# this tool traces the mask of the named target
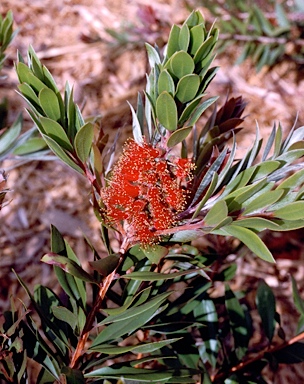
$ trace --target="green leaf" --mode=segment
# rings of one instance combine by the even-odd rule
[[[225,304],[229,317],[229,322],[233,333],[236,352],[238,359],[242,359],[247,351],[250,337],[250,326],[247,322],[246,316],[243,308],[233,292],[227,284],[225,290]]]
[[[226,218],[228,214],[228,210],[226,202],[224,200],[220,200],[214,204],[207,214],[204,219],[205,224],[208,226],[217,226],[220,222]]]
[[[22,95],[33,104],[36,108],[40,108],[40,102],[39,98],[38,97],[31,87],[26,83],[23,83],[18,85],[18,88]],[[38,110],[42,111],[40,109]]]
[[[304,155],[304,149],[294,149],[296,150],[291,150],[282,154],[276,158],[276,160],[283,161],[289,164],[293,162],[298,159]]]
[[[19,156],[25,156],[31,154],[35,155],[36,154],[41,151],[47,149],[47,146],[43,138],[39,137],[32,137],[34,138],[30,138],[25,142],[17,145],[15,150],[13,152],[14,155]]]
[[[61,306],[53,306],[52,309],[52,311],[54,315],[56,318],[69,324],[74,331],[78,323],[78,320],[76,315],[66,308]]]
[[[64,256],[62,256],[52,253],[47,253],[42,257],[41,261],[51,265],[54,265],[59,267],[63,270],[69,273],[73,276],[78,278],[86,282],[94,283],[98,284],[98,282],[91,276],[86,272],[74,261]]]
[[[276,231],[289,231],[302,228],[304,227],[304,220],[281,220],[280,219],[278,229],[277,227]]]
[[[116,323],[122,321],[129,320],[135,318],[149,309],[153,308],[163,303],[171,294],[171,292],[164,292],[166,293],[159,294],[159,295],[140,305],[133,307],[127,309],[122,313],[111,315],[110,315],[105,319],[102,322],[98,323],[98,327],[99,326],[111,323]],[[96,344],[95,341],[94,344]]]
[[[193,113],[189,122],[190,127],[191,126],[195,125],[198,120],[207,108],[213,104],[218,98],[218,96],[214,97],[212,97],[205,101],[198,107],[196,109]]]
[[[183,51],[179,51],[179,52],[174,53],[170,60],[170,69],[175,76],[179,79],[180,79],[185,76],[193,73],[195,67],[194,62],[192,58],[188,53]]]
[[[271,289],[265,282],[266,281],[261,281],[258,286],[256,298],[256,303],[258,311],[262,321],[262,325],[266,335],[270,344],[274,335],[275,325],[275,315],[276,311],[275,304],[275,297]]]
[[[139,292],[133,296],[132,295],[128,295],[129,300],[125,300],[123,305],[119,307],[113,308],[107,308],[102,310],[107,313],[109,315],[116,315],[120,314],[124,312],[130,307],[132,303],[136,300],[136,304],[133,306],[137,306],[145,302],[146,302],[150,295],[152,287],[148,287]]]
[[[213,36],[209,36],[200,46],[197,50],[196,53],[194,57],[194,63],[197,64],[207,57],[211,52],[214,47],[215,43],[215,40]]]
[[[266,229],[277,231],[280,229],[280,224],[277,223],[263,218],[257,217],[250,217],[246,218],[243,218],[239,220],[234,221],[233,225],[239,226],[247,228],[251,228],[256,230],[258,231],[262,231]]]
[[[44,117],[40,117],[40,122],[44,130],[44,133],[52,139],[61,147],[69,151],[73,151],[73,148],[67,135],[62,126],[57,122],[49,118]]]
[[[160,94],[165,91],[169,93],[172,96],[174,96],[175,92],[175,85],[173,80],[171,76],[167,70],[163,70],[160,74],[158,80],[158,93]]]
[[[70,298],[75,300],[78,306],[80,312],[81,306],[85,309],[86,303],[86,297],[85,284],[82,280],[78,279],[70,274],[66,272],[59,267],[54,265],[54,270],[56,274],[58,280],[63,289],[67,294]],[[77,264],[80,265],[79,261],[67,242],[63,238],[59,231],[55,228],[57,227],[51,226],[51,249],[54,254],[58,254],[72,260]],[[82,320],[81,316],[78,316],[78,311],[73,313],[77,314],[79,320]],[[82,329],[82,324],[79,323],[79,329]]]
[[[120,259],[120,255],[110,255],[106,257],[96,261],[92,261],[88,264],[95,270],[99,273],[104,276],[107,276],[114,271],[117,267]]]
[[[193,274],[191,273],[199,274],[199,269],[191,269],[193,270],[188,270],[179,272],[171,273],[163,273],[139,271],[132,272],[128,274],[124,275],[121,276],[121,278],[131,279],[135,280],[144,281],[153,281],[164,280],[173,279],[184,275]]]
[[[205,234],[200,230],[184,230],[174,233],[173,235],[170,239],[170,242],[179,242],[184,243],[197,239]]]
[[[190,101],[190,100],[194,99],[198,91],[200,84],[200,78],[198,75],[194,74],[190,74],[183,77],[178,82],[175,96],[181,103],[185,103]]]
[[[28,75],[32,72],[31,71],[28,66],[24,63],[22,62],[18,62],[16,65],[16,70],[18,77],[18,79],[20,83],[26,83],[30,86],[28,79]]]
[[[83,172],[81,168],[76,164],[74,162],[66,153],[58,143],[54,140],[48,136],[44,134],[42,134],[42,136],[47,144],[54,154],[66,164],[81,174],[83,174]]]
[[[128,103],[131,110],[132,116],[132,125],[133,137],[137,144],[141,145],[143,142],[143,130],[141,126],[137,115],[134,109],[130,103]]]
[[[51,89],[47,88],[43,88],[39,93],[39,98],[40,104],[43,110],[47,116],[48,117],[53,120],[56,121],[60,120],[61,114],[60,108],[57,96]]]
[[[250,213],[257,212],[263,210],[276,202],[281,198],[285,191],[277,189],[273,191],[268,191],[260,195],[249,203],[249,204],[245,206],[245,211],[244,209],[243,215],[246,215]]]
[[[179,49],[187,52],[189,46],[190,38],[190,33],[189,28],[187,24],[183,24],[183,25],[181,28],[179,35]]]
[[[191,384],[197,382],[191,378],[196,373],[198,373],[197,370],[183,369],[177,369],[169,370],[161,372],[158,370],[135,368],[131,367],[124,363],[123,365],[116,364],[109,367],[105,367],[99,368],[88,373],[84,375],[86,379],[87,378],[94,377],[99,378],[118,379],[122,377],[127,380],[132,380],[134,383],[139,382],[145,382],[157,384],[162,383],[182,383]],[[169,380],[174,377],[173,381]],[[185,382],[184,378],[187,378]]]
[[[197,217],[203,208],[208,199],[209,199],[214,191],[218,184],[218,179],[219,181],[218,175],[215,171],[212,176],[211,183],[208,178],[208,180],[206,180],[206,188],[209,183],[209,185],[207,191],[205,192],[203,197],[200,201],[192,217],[193,218]]]
[[[188,103],[187,104],[182,113],[180,117],[178,122],[179,126],[182,126],[189,118],[194,111],[198,106],[200,103],[203,96],[205,96],[205,94],[201,93],[193,100]]]
[[[255,167],[251,167],[247,169],[238,174],[239,170],[238,168],[235,172],[235,175],[237,175],[233,180],[232,179],[230,175],[230,180],[231,180],[228,184],[223,194],[222,193],[222,198],[228,195],[229,193],[232,198],[234,196],[233,192],[235,191],[235,194],[239,194],[239,189],[247,185],[255,171]]]
[[[278,209],[273,212],[274,216],[282,219],[291,220],[297,220],[304,219],[304,201],[298,201],[285,205],[287,206]]]
[[[217,180],[217,176],[214,176],[214,172],[215,174],[220,168],[224,161],[226,157],[227,151],[227,149],[224,149],[208,169],[208,170],[201,181],[198,188],[197,188],[193,199],[193,203],[191,204],[197,204],[201,198],[205,190],[210,187],[210,183],[212,184]],[[196,161],[196,165],[199,166],[200,164],[200,158]],[[198,213],[196,209],[195,215]],[[201,206],[201,204],[198,205]]]
[[[233,263],[223,269],[220,273],[218,279],[221,281],[230,281],[235,278],[235,277],[237,270],[237,264],[235,263]]]
[[[84,163],[88,159],[92,146],[94,135],[94,125],[90,122],[88,122],[80,128],[80,129],[77,133],[74,140],[74,144],[77,155],[82,162]]]
[[[205,29],[203,24],[199,24],[190,29],[190,52],[194,57],[197,51],[204,41],[205,37]]]
[[[232,224],[228,226],[223,227],[219,230],[213,232],[223,235],[227,235],[232,236],[238,239],[242,242],[256,255],[262,259],[269,262],[275,262],[274,258],[266,246],[258,236],[252,231],[246,228],[240,227]]]
[[[302,316],[304,315],[304,301],[301,297],[298,289],[296,281],[292,275],[291,277],[292,283],[293,301],[297,309]]]
[[[288,29],[289,30],[291,29],[291,25],[286,14],[282,5],[278,3],[275,3],[275,9],[278,23],[280,27],[283,27]]]
[[[264,177],[269,175],[276,170],[281,166],[281,163],[278,161],[274,161],[268,160],[270,161],[263,161],[262,163],[258,164],[255,170],[255,172],[251,181],[256,181]]]
[[[175,146],[180,143],[187,138],[187,137],[191,132],[193,128],[193,127],[190,126],[189,128],[188,126],[180,129],[178,129],[170,135],[170,136],[167,143],[168,148],[171,148]]]
[[[0,137],[0,155],[6,151],[8,150],[8,149],[15,141],[19,136],[21,131],[22,125],[22,118],[21,114],[20,114],[11,127],[4,132]]]
[[[145,255],[151,263],[158,264],[162,258],[166,256],[168,253],[168,249],[165,247],[158,245],[153,245],[151,246],[143,247],[142,250],[143,251]]]
[[[34,300],[32,303],[37,311],[41,319],[42,324],[41,326],[45,334],[48,339],[55,347],[59,355],[63,356],[67,353],[68,347],[67,329],[64,324],[64,326],[53,316],[52,307],[60,304],[59,300],[55,294],[48,288],[40,285],[35,287],[34,296]]]
[[[184,23],[186,24],[191,28],[198,24],[204,24],[205,21],[203,16],[200,11],[196,10],[198,11],[192,11],[185,21]]]
[[[196,321],[204,324],[200,332],[204,340],[204,341],[198,348],[201,359],[204,363],[207,359],[213,367],[216,366],[218,354],[220,346],[218,339],[218,317],[215,305],[213,301],[209,299],[205,299],[201,300],[196,300],[193,312]]]
[[[166,52],[166,56],[169,58],[176,52],[179,50],[179,36],[181,28],[176,25],[173,25],[170,32],[169,36],[168,41]]]
[[[155,66],[160,64],[161,63],[159,55],[156,49],[151,46],[150,44],[146,43],[145,44],[148,56],[149,62],[150,67],[152,68]]]
[[[229,212],[233,212],[242,209],[244,203],[255,195],[262,189],[266,186],[268,185],[266,178],[265,178],[251,185],[238,189],[230,194],[229,196],[228,194],[227,200],[229,201],[232,196],[233,196],[232,202],[231,200],[228,204],[228,206]]]
[[[51,89],[55,92],[55,94],[59,93],[59,90],[53,77],[49,71],[45,66],[42,66],[42,68],[44,79],[44,83]]]
[[[85,380],[83,374],[80,370],[69,368],[71,367],[64,366],[66,367],[62,367],[61,372],[64,376],[65,375],[66,380],[66,384],[85,384],[86,381]]]
[[[282,189],[293,190],[303,185],[304,181],[304,169],[302,169],[297,172],[293,174],[286,179],[278,185],[277,190]]]
[[[41,63],[32,46],[30,45],[28,49],[29,64],[30,68],[33,72],[35,76],[37,76],[40,80],[44,82],[43,68]]]
[[[38,95],[41,90],[46,88],[45,84],[41,81],[31,72],[30,71],[27,75],[27,81],[26,81],[29,85],[29,86],[33,88],[36,93],[37,93]],[[21,64],[20,62],[19,64]]]
[[[167,345],[169,345],[181,339],[182,338],[171,338],[173,339],[168,339],[156,342],[146,343],[141,343],[136,345],[122,346],[118,346],[106,344],[97,345],[97,346],[91,349],[94,350],[94,351],[111,355],[114,354],[120,354],[128,352],[139,353],[151,353],[159,350],[163,347]]]
[[[161,125],[163,126],[170,131],[175,131],[177,128],[177,121],[178,117],[177,112],[177,107],[173,98],[167,91],[161,93],[158,97],[156,101],[156,115]]]
[[[98,324],[98,326],[103,324],[112,323],[102,330],[95,339],[90,349],[94,349],[98,345],[106,343],[110,341],[117,340],[123,335],[130,334],[139,329],[158,313],[159,308],[164,302],[171,293],[171,292],[159,295],[150,301],[136,307],[129,308],[123,313],[116,315],[109,316],[105,320]]]

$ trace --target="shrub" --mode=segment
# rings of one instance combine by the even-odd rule
[[[76,254],[54,226],[51,230],[51,251],[42,257],[42,261],[53,266],[63,292],[60,296],[41,284],[33,292],[17,277],[29,296],[30,308],[25,304],[4,314],[1,324],[1,375],[9,382],[28,383],[27,362],[31,358],[41,366],[36,383],[107,383],[111,380],[129,383],[265,383],[261,372],[266,364],[303,362],[304,350],[302,343],[303,303],[293,280],[294,303],[300,314],[298,334],[290,340],[285,340],[273,292],[264,281],[259,284],[256,295],[256,305],[264,332],[264,339],[257,347],[250,344],[254,332],[253,321],[245,292],[234,292],[229,284],[237,273],[237,260],[243,252],[271,263],[275,260],[258,234],[265,230],[286,231],[304,227],[303,179],[304,127],[292,128],[284,141],[281,126],[275,126],[263,149],[258,127],[254,143],[241,159],[236,158],[236,135],[241,129],[245,104],[241,97],[227,99],[221,109],[216,104],[217,97],[206,97],[206,90],[219,69],[212,66],[219,31],[213,26],[207,31],[202,14],[195,10],[181,26],[173,25],[164,54],[147,43],[150,71],[145,92],[139,96],[136,110],[131,107],[133,122],[133,137],[127,140],[118,161],[114,162],[114,154],[121,153],[116,143],[107,147],[108,136],[93,121],[86,121],[73,99],[73,89],[67,84],[62,97],[51,74],[30,47],[26,63],[19,54],[16,69],[20,83],[18,89],[28,104],[28,111],[43,139],[54,155],[85,178],[92,188],[91,201],[100,225],[106,255],[98,254],[87,238],[92,251],[89,270],[83,269]],[[212,112],[204,125],[200,119],[208,108]],[[224,293],[214,294],[214,286],[222,283]],[[282,338],[279,344],[272,343],[275,334]],[[202,241],[209,238],[208,246]]]

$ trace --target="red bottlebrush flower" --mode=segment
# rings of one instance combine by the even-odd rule
[[[144,142],[141,146],[133,140],[128,140],[124,147],[122,155],[114,167],[109,184],[101,193],[105,208],[105,213],[110,224],[119,227],[123,226],[130,243],[152,244],[158,241],[162,230],[166,230],[176,225],[177,215],[184,209],[187,195],[183,185],[190,177],[193,164],[187,159],[181,159],[171,155],[169,160],[163,151]]]

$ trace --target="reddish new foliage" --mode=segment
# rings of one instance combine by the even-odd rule
[[[145,143],[139,145],[133,140],[129,140],[125,145],[122,155],[114,167],[109,185],[101,193],[102,198],[105,205],[105,213],[110,223],[119,228],[122,224],[130,243],[139,242],[143,244],[149,244],[157,242],[162,231],[176,225],[177,214],[185,208],[186,192],[182,185],[190,177],[193,166],[189,160],[172,156],[168,159],[165,157],[166,153]]]

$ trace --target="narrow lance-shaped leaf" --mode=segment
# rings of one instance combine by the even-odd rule
[[[60,146],[69,151],[73,151],[73,148],[69,139],[66,133],[61,125],[57,122],[49,118],[45,117],[41,117],[40,122],[46,135],[50,137]]]
[[[228,312],[229,317],[229,321],[231,326],[234,338],[234,342],[237,355],[240,360],[244,356],[247,350],[250,337],[250,333],[251,329],[250,324],[247,323],[245,312],[242,306],[237,298],[233,292],[227,284],[225,290],[225,305]]]
[[[134,140],[135,140],[137,144],[141,145],[143,142],[143,128],[141,125],[137,115],[134,109],[130,103],[128,103],[130,107],[132,114],[132,128]]]
[[[228,210],[226,202],[223,200],[219,200],[221,201],[216,202],[213,206],[209,211],[205,217],[204,220],[207,226],[215,226],[219,224],[220,222],[226,218],[228,214]]]
[[[195,110],[191,116],[189,123],[190,126],[193,126],[198,120],[207,108],[213,104],[218,98],[217,95],[216,97],[212,97],[205,101],[198,107]]]
[[[57,142],[48,136],[44,134],[42,134],[42,136],[49,147],[56,156],[73,169],[82,174],[83,174],[83,172],[81,168],[72,160]]]
[[[274,212],[274,216],[283,219],[295,221],[294,220],[304,219],[304,201],[297,201],[286,205],[287,206],[278,209]]]
[[[22,126],[22,117],[20,114],[12,126],[3,133],[0,137],[0,156],[2,152],[3,153],[13,144],[20,134]]]
[[[216,231],[212,231],[212,233],[223,235],[229,235],[234,237],[238,239],[242,242],[256,255],[262,259],[269,262],[275,262],[275,261],[271,253],[266,246],[259,237],[252,231],[246,228],[240,227],[233,224],[222,228]]]
[[[151,353],[155,351],[158,351],[163,347],[181,339],[182,338],[175,338],[173,339],[169,339],[156,342],[148,343],[142,343],[135,345],[124,346],[120,346],[105,344],[98,345],[95,347],[91,349],[95,351],[96,351],[100,353],[103,353],[111,355],[114,354],[120,354],[132,351],[134,353]]]
[[[121,336],[132,333],[137,330],[157,314],[160,307],[164,302],[170,293],[166,295],[160,295],[154,299],[135,308],[132,307],[126,310],[125,313],[115,316],[110,316],[105,320],[112,319],[113,323],[109,325],[100,332],[93,342],[91,349],[98,345],[110,342],[111,341],[118,340]]]
[[[166,54],[169,59],[173,54],[179,50],[179,36],[181,28],[176,25],[173,25],[172,27],[169,35],[167,49]]]
[[[275,325],[275,298],[273,293],[271,289],[265,282],[266,281],[261,281],[259,285],[257,290],[256,301],[258,311],[262,321],[262,325],[266,335],[270,344],[274,335]]]
[[[87,282],[94,283],[98,284],[98,282],[91,276],[81,268],[78,264],[64,256],[56,255],[58,254],[56,254],[50,253],[46,254],[42,257],[41,261],[46,263],[48,264],[55,265],[63,269],[63,270],[80,279]]]
[[[181,272],[169,273],[145,272],[137,271],[121,276],[121,278],[131,279],[143,281],[152,281],[163,280],[172,279],[185,275],[195,273],[199,273],[199,269],[193,269],[191,270],[183,271]]]
[[[184,127],[173,132],[170,136],[168,140],[167,145],[169,148],[173,147],[180,143],[188,137],[192,130],[192,127],[186,126],[188,127]]]

